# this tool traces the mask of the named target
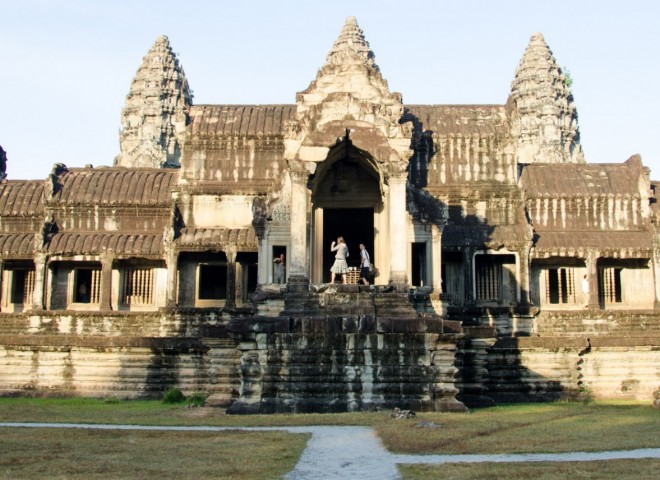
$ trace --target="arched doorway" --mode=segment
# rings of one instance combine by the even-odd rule
[[[311,263],[311,278],[313,282],[320,283],[329,281],[330,274],[329,270],[334,260],[334,252],[330,252],[330,243],[339,236],[343,236],[349,248],[350,255],[348,259],[349,266],[359,267],[359,244],[364,243],[371,256],[372,260],[376,261],[378,244],[377,240],[383,207],[381,177],[377,164],[369,154],[353,146],[348,139],[333,147],[325,161],[318,165],[315,175],[311,178],[313,218],[311,240],[312,248]]]

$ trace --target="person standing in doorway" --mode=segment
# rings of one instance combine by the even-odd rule
[[[285,254],[279,254],[281,255],[273,260],[274,268],[274,283],[279,284],[283,284],[285,277]]]
[[[370,277],[371,279],[370,271],[370,267],[371,263],[369,254],[365,246],[362,242],[359,246],[360,250],[361,267],[360,272],[360,277],[364,285],[367,286],[370,284]]]
[[[342,236],[338,236],[337,242],[333,241],[331,245],[331,251],[336,251],[335,260],[333,265],[331,268],[331,284],[334,284],[336,274],[340,274],[342,277],[342,283],[347,285],[346,275],[348,268],[346,259],[348,258],[349,254],[348,248]]]

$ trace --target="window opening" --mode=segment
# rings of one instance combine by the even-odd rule
[[[101,278],[101,269],[76,269],[75,273],[74,290],[74,302],[79,303],[100,303]]]
[[[621,268],[603,268],[599,270],[599,279],[598,283],[599,289],[599,301],[602,303],[622,303],[622,297]]]
[[[476,255],[476,299],[482,301],[498,300],[501,298],[502,276],[502,267],[501,262],[486,255]]]
[[[35,274],[35,270],[21,269],[12,270],[12,280],[11,303],[18,304],[28,304],[32,303],[32,298],[34,290]]]
[[[575,278],[574,269],[570,268],[553,268],[545,270],[546,303],[555,304],[567,304],[576,302],[575,283]]]
[[[153,269],[145,268],[127,268],[124,272],[122,290],[122,303],[126,305],[148,305],[153,304]]]
[[[227,265],[219,265],[201,264],[199,267],[198,298],[201,300],[222,300],[226,299],[226,291],[227,269]]]

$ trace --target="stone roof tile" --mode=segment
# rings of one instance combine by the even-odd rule
[[[617,194],[634,196],[639,195],[637,178],[638,173],[625,164],[534,164],[525,166],[520,177],[520,184],[526,191],[528,196],[559,196],[563,195],[576,196],[585,196],[603,194]]]
[[[59,233],[52,236],[47,244],[47,251],[51,254],[99,254],[109,251],[119,254],[138,255],[162,255],[164,250],[163,243],[163,236],[159,234],[133,234],[111,233],[93,233],[87,232],[75,233]]]
[[[23,216],[30,215],[39,215],[43,213],[43,202],[44,182],[41,180],[12,180],[0,183],[0,215],[5,216],[19,215]]]
[[[191,108],[191,124],[189,128],[194,137],[221,136],[256,136],[261,135],[282,136],[285,128],[285,122],[295,115],[296,105],[196,105]]]
[[[0,235],[0,254],[4,256],[8,255],[25,256],[32,256],[34,253],[35,239],[35,235],[31,233],[24,233],[20,234],[4,234]]]
[[[102,169],[71,169],[58,177],[61,187],[53,197],[53,202],[67,204],[82,204],[115,205],[165,206],[171,203],[171,191],[177,181],[178,171],[165,169],[142,169],[104,168]]]

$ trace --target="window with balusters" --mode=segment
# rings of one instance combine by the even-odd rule
[[[575,268],[550,268],[545,270],[545,303],[554,304],[571,304],[576,303],[575,272]]]
[[[125,305],[149,305],[153,304],[153,268],[144,268],[130,267],[123,270],[121,289],[121,303]]]

